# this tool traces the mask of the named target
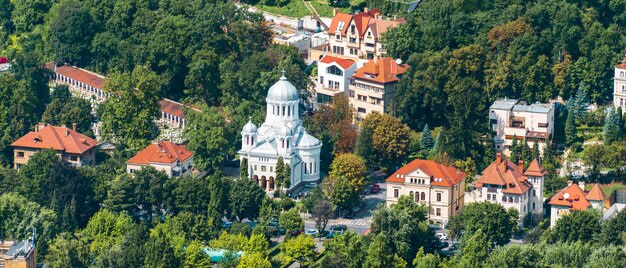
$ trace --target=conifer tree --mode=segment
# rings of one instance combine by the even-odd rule
[[[518,161],[521,157],[521,148],[518,143],[517,135],[515,134],[514,134],[510,149],[511,150],[510,159],[513,163],[517,163]]]
[[[553,146],[550,143],[550,141],[546,141],[546,143],[544,147],[543,157],[541,163],[542,166],[546,172],[546,177],[550,177],[554,176],[556,171],[557,165],[556,153]]]
[[[587,113],[587,108],[590,103],[590,99],[588,97],[588,87],[582,82],[581,82],[578,89],[576,93],[575,101],[575,105],[572,107],[576,109],[575,111],[576,113],[575,115],[577,120],[581,120]]]
[[[610,107],[607,111],[605,118],[605,122],[603,131],[604,133],[604,141],[605,145],[609,145],[618,140],[620,135],[620,118],[617,114],[614,107]]]
[[[537,159],[539,161],[541,160],[540,155],[540,150],[537,137],[535,137],[533,142],[532,157],[533,159]]]
[[[432,158],[440,154],[442,150],[441,149],[441,142],[442,144],[441,137],[442,131],[439,131],[435,139],[434,145],[433,146],[430,152],[430,158]]]
[[[434,143],[431,131],[430,130],[428,124],[426,124],[423,129],[420,142],[421,149],[426,150],[430,149],[433,147]]]
[[[490,165],[493,161],[496,154],[495,148],[494,137],[493,132],[489,131],[486,142],[485,143],[485,152],[483,158],[483,163],[484,167],[486,167]]]
[[[277,161],[275,169],[274,168],[275,174],[275,185],[277,190],[281,190],[281,187],[285,186],[282,184],[284,180],[283,175],[284,177],[285,172],[284,171],[284,162],[282,156],[279,156],[278,160]]]
[[[522,160],[524,161],[524,166],[525,168],[528,167],[529,163],[532,161],[533,155],[528,144],[526,140],[525,140],[518,145],[521,147],[521,155],[520,159],[517,161]]]
[[[575,110],[576,109],[572,108],[568,111],[567,118],[565,128],[565,145],[569,147],[570,146],[576,141],[577,137],[576,120]]]
[[[248,166],[248,162],[247,158],[244,157],[241,161],[240,168],[240,178],[249,178]]]

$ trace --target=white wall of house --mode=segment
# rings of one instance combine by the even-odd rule
[[[626,69],[622,68],[618,68],[616,67],[614,71],[614,98],[613,103],[615,107],[622,107],[622,112],[626,111]]]

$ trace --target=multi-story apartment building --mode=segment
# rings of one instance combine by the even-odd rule
[[[569,181],[567,186],[555,194],[550,200],[548,204],[550,205],[550,226],[554,226],[559,219],[573,210],[585,210],[592,208],[602,211],[604,210],[604,204],[608,199],[598,184],[595,184],[590,191],[585,191],[585,184],[583,181],[576,184]]]
[[[59,158],[77,167],[84,166],[91,166],[95,165],[95,148],[98,143],[96,140],[91,138],[76,131],[76,124],[70,129],[64,126],[57,127],[40,123],[35,127],[35,131],[26,134],[11,144],[14,149],[14,168],[17,169],[26,164],[32,155],[43,149],[51,149],[56,151]]]
[[[523,226],[525,218],[531,214],[535,220],[540,220],[543,215],[543,192],[545,171],[536,159],[531,162],[527,169],[524,170],[524,164],[521,160],[520,163],[516,164],[508,160],[502,160],[502,153],[497,153],[496,160],[484,170],[482,171],[481,176],[474,184],[475,190],[476,201],[481,202],[485,201],[500,204],[506,209],[515,208],[519,213],[519,227]]]
[[[33,268],[37,267],[36,263],[36,259],[37,251],[35,245],[31,239],[26,241],[0,241],[0,268]]]
[[[554,131],[554,106],[551,104],[536,103],[528,105],[523,101],[516,99],[505,99],[496,100],[491,106],[489,113],[490,124],[491,128],[494,132],[494,138],[495,148],[497,152],[502,152],[506,155],[510,154],[511,145],[514,137],[521,141],[526,141],[531,149],[535,151],[534,144],[534,139],[538,139],[539,150],[542,153],[546,143],[551,141]]]
[[[330,103],[332,101],[333,97],[339,94],[348,94],[348,87],[352,76],[355,72],[358,65],[356,61],[349,59],[340,58],[328,55],[325,55],[318,63],[318,68],[317,81],[315,81],[315,102],[317,105]]]
[[[192,174],[192,168],[193,154],[187,150],[184,145],[180,145],[167,141],[161,141],[150,145],[149,145],[126,162],[127,166],[127,173],[132,174],[146,166],[152,166],[161,171],[165,172],[170,177],[174,177],[190,175]]]
[[[626,54],[621,63],[616,65],[614,69],[614,94],[613,92],[614,98],[613,103],[616,108],[620,107],[622,108],[622,112],[626,111]]]
[[[352,77],[352,81],[349,87],[348,95],[351,104],[355,110],[355,119],[358,121],[362,119],[368,114],[373,112],[395,114],[396,110],[395,96],[396,84],[409,66],[391,58],[380,58],[377,60],[372,60],[366,63],[360,68],[356,72]]]
[[[312,49],[310,57],[318,59],[320,54],[329,54],[340,57],[357,59],[361,58],[370,59],[374,59],[385,56],[386,52],[384,45],[381,41],[382,34],[391,28],[395,27],[404,22],[405,19],[391,20],[391,18],[383,19],[378,9],[374,9],[370,10],[365,8],[363,12],[352,14],[340,13],[335,11],[334,16],[328,30],[329,43],[321,47],[321,50]]]
[[[396,203],[399,198],[404,195],[409,197],[418,203],[426,205],[429,209],[428,218],[437,223],[444,225],[454,216],[458,215],[463,210],[464,206],[465,180],[466,174],[458,169],[435,162],[431,160],[425,160],[417,159],[402,167],[386,179],[387,185],[387,206]]]

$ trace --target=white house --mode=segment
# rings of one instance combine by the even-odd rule
[[[161,171],[165,172],[170,177],[174,177],[190,175],[192,174],[192,170],[193,154],[187,150],[184,145],[175,144],[168,141],[161,141],[150,145],[149,145],[126,162],[127,166],[127,173],[132,174],[146,166],[152,166]]]
[[[275,190],[276,164],[280,156],[291,168],[290,189],[302,183],[319,181],[320,175],[320,151],[322,144],[319,140],[307,133],[299,117],[300,93],[286,78],[283,70],[283,75],[280,80],[270,87],[266,100],[267,104],[266,118],[259,128],[250,121],[242,128],[242,147],[239,152],[240,160],[247,159],[249,176],[268,192]]]
[[[613,103],[616,108],[622,107],[622,112],[626,111],[626,54],[621,63],[616,65],[614,69],[614,94],[613,92],[614,98]]]
[[[497,99],[491,106],[489,112],[490,126],[494,133],[495,150],[509,156],[513,138],[516,137],[520,141],[526,141],[530,148],[534,150],[534,138],[538,140],[539,149],[542,154],[546,142],[550,142],[554,133],[554,107],[552,104],[536,103],[528,105],[523,101],[516,99]]]
[[[495,161],[483,171],[480,178],[474,183],[476,194],[476,201],[480,202],[485,201],[500,204],[506,209],[515,208],[519,213],[519,226],[523,226],[526,216],[531,215],[536,219],[541,219],[543,214],[543,192],[545,171],[536,159],[531,162],[525,171],[523,162],[516,164],[508,160],[503,160],[501,153],[498,153]]]
[[[602,211],[604,210],[604,202],[608,199],[597,183],[595,184],[590,191],[585,191],[585,185],[583,181],[576,184],[570,181],[568,186],[556,193],[549,201],[550,209],[550,226],[554,226],[558,220],[571,211],[575,210],[579,210],[583,211],[592,208]]]
[[[315,84],[315,102],[317,105],[330,103],[337,94],[347,94],[351,78],[357,69],[357,62],[350,59],[344,59],[328,55],[327,55],[318,61],[318,68],[317,80]]]

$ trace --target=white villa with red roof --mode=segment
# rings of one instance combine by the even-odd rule
[[[193,154],[186,149],[184,145],[177,144],[167,141],[161,141],[150,145],[149,145],[126,162],[127,168],[127,173],[132,174],[146,166],[152,166],[161,171],[165,172],[168,177],[174,177],[190,175],[192,174],[192,170]]]
[[[26,164],[32,155],[43,149],[51,149],[56,151],[59,158],[77,167],[84,166],[91,166],[95,165],[95,147],[98,143],[98,141],[76,131],[76,123],[71,130],[64,126],[52,126],[41,123],[36,126],[34,131],[28,133],[11,144],[14,149],[14,168],[17,169]]]
[[[465,180],[466,174],[456,168],[444,165],[431,160],[424,160],[418,159],[412,161],[395,172],[386,179],[387,185],[387,205],[395,204],[401,196],[408,196],[416,202],[426,205],[429,209],[428,217],[435,222],[445,225],[452,217],[458,215],[463,210],[464,206]]]
[[[554,226],[559,219],[573,210],[579,210],[583,211],[592,208],[602,211],[605,207],[605,203],[608,199],[598,184],[595,184],[590,191],[584,191],[585,185],[583,181],[576,184],[569,181],[569,185],[555,194],[550,200],[548,204],[551,206],[550,215],[550,226]]]
[[[498,153],[494,162],[482,171],[481,177],[474,183],[476,199],[476,201],[480,202],[484,201],[501,204],[505,209],[514,208],[519,211],[519,225],[523,227],[525,218],[529,215],[533,216],[533,219],[540,220],[543,216],[543,192],[545,171],[536,159],[531,162],[528,168],[524,169],[524,164],[522,160],[517,165],[509,160],[503,160],[501,153]]]
[[[329,55],[325,55],[318,63],[318,69],[317,80],[315,84],[315,101],[316,105],[330,103],[335,96],[339,94],[343,94],[347,95],[351,77],[355,72],[360,64],[356,61],[351,59],[345,59]]]

